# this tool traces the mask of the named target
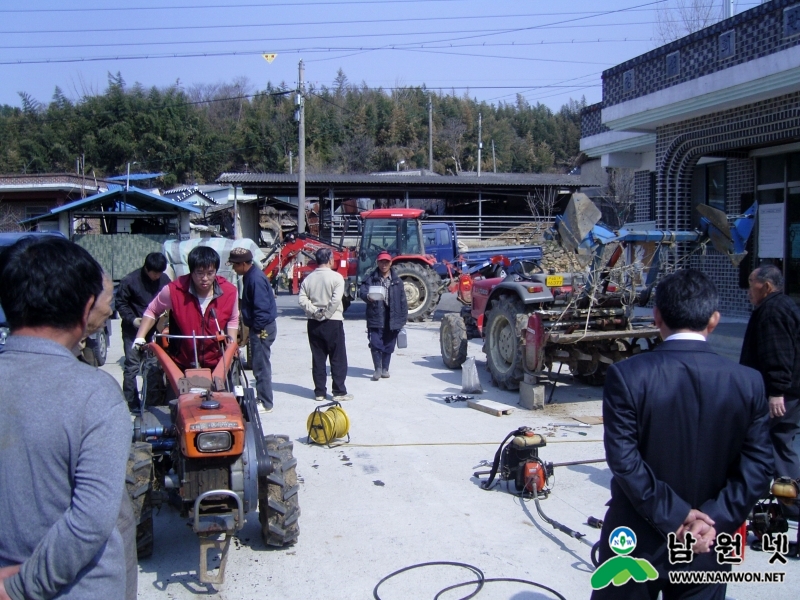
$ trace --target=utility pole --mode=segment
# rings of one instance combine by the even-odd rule
[[[482,116],[479,112],[478,133],[478,155],[477,176],[480,177],[481,171],[481,164],[482,142]]]
[[[289,160],[290,174],[293,174],[293,154],[291,150],[289,152]]]
[[[304,64],[300,59],[299,66],[299,73],[297,97],[299,129],[298,170],[298,208],[297,219],[298,233],[305,233],[305,129],[304,106]]]
[[[492,152],[493,168],[493,172],[496,173],[496,165],[495,150],[495,146],[493,138],[492,141]]]
[[[727,19],[734,16],[734,0],[723,0],[723,19]]]
[[[428,95],[428,113],[429,135],[429,163],[428,167],[431,172],[433,171],[433,133],[432,110],[432,100],[430,95]]]

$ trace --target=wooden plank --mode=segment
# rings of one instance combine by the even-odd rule
[[[467,400],[468,407],[496,416],[510,415],[513,411],[513,408],[507,405],[489,400]]]
[[[590,425],[603,425],[603,416],[580,416],[578,417],[571,417],[575,420],[582,423]]]

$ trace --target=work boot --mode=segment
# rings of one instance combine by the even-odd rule
[[[372,355],[374,368],[374,372],[371,378],[372,381],[376,381],[380,379],[382,375],[382,352],[375,350],[371,350]]]
[[[391,353],[386,353],[382,353],[381,366],[382,364],[381,375],[382,378],[389,378],[390,376],[389,370],[389,366],[391,358]]]

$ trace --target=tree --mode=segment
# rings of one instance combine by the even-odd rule
[[[718,22],[722,17],[722,5],[715,6],[708,0],[668,0],[657,8],[656,37],[663,45]],[[723,4],[727,0],[722,0]]]

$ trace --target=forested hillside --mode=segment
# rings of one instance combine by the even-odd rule
[[[49,105],[42,104],[22,93],[22,107],[0,106],[0,173],[76,172],[76,158],[83,156],[86,174],[99,177],[124,174],[128,163],[134,163],[130,172],[166,171],[165,184],[211,182],[223,171],[289,172],[289,151],[296,157],[297,147],[294,94],[284,85],[253,92],[245,81],[228,84],[146,89],[138,84],[128,87],[119,73],[111,77],[104,93],[70,101],[57,87]],[[332,87],[310,88],[306,103],[306,153],[308,173],[358,173],[393,170],[402,159],[406,168],[428,168],[428,98],[432,98],[434,127],[434,170],[442,174],[477,168],[478,113],[482,114],[484,150],[481,170],[492,171],[492,139],[495,146],[497,172],[543,172],[568,169],[579,152],[580,111],[585,102],[571,102],[555,114],[543,104],[531,105],[520,95],[515,103],[490,104],[461,96],[411,87],[385,90],[350,84],[342,71]]]

